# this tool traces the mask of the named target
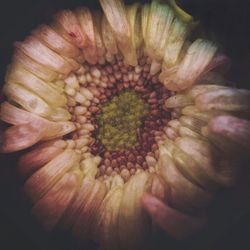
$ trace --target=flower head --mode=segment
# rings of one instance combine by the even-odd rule
[[[58,13],[51,24],[38,26],[24,41],[16,43],[12,62],[6,75],[4,90],[6,101],[1,104],[1,120],[12,125],[4,131],[1,152],[8,153],[27,149],[20,158],[18,169],[25,181],[24,190],[33,205],[32,212],[45,229],[50,231],[58,228],[72,231],[73,235],[83,240],[93,240],[105,249],[142,249],[150,238],[152,226],[150,214],[170,235],[180,238],[200,229],[206,221],[202,214],[210,204],[217,188],[232,186],[236,181],[240,163],[250,149],[249,133],[250,91],[226,86],[224,79],[213,69],[225,60],[214,43],[200,38],[191,40],[190,35],[195,25],[194,20],[171,0],[169,5],[153,0],[151,4],[142,5],[137,3],[126,7],[121,0],[99,0],[104,13],[83,7],[73,10],[64,10]],[[162,226],[160,217],[171,216],[168,224]],[[148,195],[142,196],[147,192],[161,200]],[[181,222],[187,223],[183,228]]]

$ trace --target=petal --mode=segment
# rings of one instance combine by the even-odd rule
[[[81,175],[79,171],[75,171],[73,172],[67,173],[49,190],[47,194],[36,203],[32,209],[32,213],[43,227],[47,231],[51,231],[56,226],[66,210],[70,203],[73,199],[77,189]]]
[[[101,29],[102,33],[103,42],[108,53],[111,53],[109,54],[114,55],[118,53],[117,43],[110,25],[108,22],[107,18],[104,16],[103,15],[101,25],[102,31]]]
[[[124,3],[120,0],[100,0],[100,3],[107,19],[115,36],[118,46],[122,53],[127,64],[133,65],[133,66],[137,65],[137,61],[136,52],[133,48],[132,39],[129,22],[128,22],[126,10]]]
[[[170,205],[179,210],[186,212],[192,213],[196,211],[209,205],[213,197],[212,193],[206,191],[197,185],[191,182],[184,176],[182,174],[177,168],[173,161],[169,156],[165,154],[166,155],[161,155],[159,162],[159,172],[167,183],[169,185],[170,191],[167,198]]]
[[[223,111],[237,111],[235,112],[244,111],[248,111],[249,113],[250,107],[250,91],[246,90],[241,90],[229,88],[225,88],[223,89],[219,89],[215,91],[206,92],[206,93],[197,96],[195,100],[195,104],[198,109],[202,111],[216,110]]]
[[[45,130],[46,129],[42,129],[34,124],[22,124],[24,125],[19,125],[13,126],[10,128],[4,131],[3,136],[3,141],[1,146],[0,147],[0,151],[4,153],[7,153],[19,151],[29,147],[33,145],[39,141],[42,137]]]
[[[229,139],[232,143],[236,143],[236,144],[244,147],[246,151],[250,151],[250,122],[247,120],[240,119],[236,117],[230,116],[219,116],[210,120],[208,127],[209,127],[209,131],[219,136],[221,136]]]
[[[14,83],[10,83],[4,85],[3,91],[6,95],[9,98],[13,101],[17,103],[25,109],[33,113],[43,117],[48,117],[52,112],[52,110],[50,106],[42,99],[35,94],[18,84]]]
[[[106,187],[104,183],[98,180],[95,180],[95,182],[94,186],[85,203],[75,224],[74,225],[73,230],[73,234],[82,239],[90,239],[92,235],[94,226],[97,222],[96,223],[96,218],[102,202],[106,194]]]
[[[77,17],[83,32],[85,34],[86,38],[86,45],[83,51],[84,58],[91,64],[96,64],[98,59],[97,54],[97,50],[95,38],[94,25],[92,15],[89,9],[85,7],[81,7],[76,10],[76,15]]]
[[[101,245],[101,249],[119,249],[118,225],[118,219],[120,206],[123,194],[123,189],[118,187],[109,191],[109,192],[105,198],[100,208],[100,213],[99,211],[97,219],[98,223],[98,229],[96,229],[98,233],[98,241],[99,239]]]
[[[106,53],[106,49],[103,41],[102,34],[101,26],[102,18],[102,14],[100,12],[96,11],[94,12],[93,13],[93,17],[94,27],[95,37],[97,52],[98,57],[101,59],[105,54]]]
[[[61,227],[65,229],[71,228],[76,222],[77,221],[84,206],[93,189],[95,183],[95,179],[93,177],[87,176],[88,177],[84,177],[75,197],[72,201],[70,205],[65,213],[62,220]]]
[[[26,154],[21,156],[19,160],[18,167],[19,165],[18,171],[23,178],[27,178],[43,166],[52,160],[61,153],[62,153],[63,149],[59,147],[51,146],[46,146],[48,145],[41,147],[37,148]]]
[[[24,190],[27,195],[31,201],[35,203],[37,201],[45,195],[65,173],[71,169],[79,163],[79,156],[72,150],[67,149],[60,154],[32,175],[26,182],[24,186]]]
[[[174,19],[174,14],[172,10],[168,5],[162,4],[157,1],[152,1],[150,8],[149,19],[148,17],[147,26],[147,33],[145,43],[146,49],[146,53],[151,57],[149,58],[153,59],[157,61],[161,61],[163,59],[165,51],[167,41],[171,25]]]
[[[14,67],[12,66],[8,72],[7,76],[6,77],[6,82],[12,82],[17,83],[21,85],[25,88],[33,92],[42,98],[49,104],[53,107],[60,107],[65,105],[67,101],[67,100],[65,96],[58,93],[58,92],[45,82],[34,75],[25,70],[24,68],[20,67]]]
[[[62,37],[76,46],[76,47],[81,48],[85,48],[85,47],[87,43],[87,38],[83,32],[79,22],[75,14],[70,10],[63,10],[61,11],[55,15],[54,20],[53,28],[61,35],[64,36]]]
[[[43,80],[47,82],[53,81],[54,80],[58,77],[58,73],[57,73],[51,69],[50,68],[50,67],[40,64],[28,56],[19,49],[16,49],[13,56],[13,60],[12,65],[18,64],[16,65],[21,65],[27,70]]]
[[[175,108],[188,106],[193,104],[194,103],[192,99],[186,95],[182,94],[178,94],[173,96],[172,96],[167,99],[165,103],[165,106],[168,108]]]
[[[28,56],[32,58],[35,61],[59,73],[63,73],[61,74],[66,75],[71,71],[71,67],[70,64],[59,55],[50,49],[40,42],[37,38],[33,37],[27,37],[26,40],[21,43],[15,43],[15,46]]]
[[[150,224],[148,218],[143,210],[140,198],[147,188],[147,183],[149,175],[145,171],[136,175],[132,176],[129,180],[125,185],[123,198],[121,202],[120,210],[119,215],[118,230],[121,248],[124,249],[143,249],[143,246],[146,245],[147,240],[150,233]]]
[[[80,55],[80,51],[77,47],[70,43],[66,40],[60,35],[53,30],[50,26],[46,25],[40,25],[39,27],[32,32],[32,34],[42,41],[51,49],[61,55],[71,58],[76,58]]]
[[[205,227],[207,221],[206,217],[194,217],[180,212],[168,206],[154,196],[147,194],[145,194],[142,199],[144,207],[151,216],[154,221],[172,237],[178,239],[184,239],[189,237],[193,235]]]

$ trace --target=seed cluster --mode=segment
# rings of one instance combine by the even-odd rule
[[[101,107],[101,114],[97,118],[99,126],[100,126],[99,131],[98,138],[108,151],[120,151],[132,148],[136,146],[137,142],[137,130],[142,124],[141,119],[148,113],[148,109],[147,105],[145,105],[143,100],[133,91],[127,91],[117,96],[113,97],[111,101]]]
[[[71,114],[71,119],[76,124],[77,130],[71,134],[69,142],[81,153],[83,159],[91,155],[97,155],[102,157],[98,174],[99,178],[104,178],[107,176],[120,174],[125,181],[132,175],[139,171],[148,171],[153,172],[158,156],[158,139],[162,138],[164,131],[171,115],[165,107],[164,104],[166,100],[171,94],[158,80],[158,74],[152,75],[150,73],[151,62],[149,58],[143,57],[139,60],[139,64],[135,67],[129,66],[124,63],[123,59],[117,57],[112,59],[109,63],[102,64],[98,64],[94,66],[84,63],[75,75],[70,75],[66,80],[65,92],[68,98],[68,109]]]

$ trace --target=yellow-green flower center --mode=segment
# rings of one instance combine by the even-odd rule
[[[101,114],[97,118],[100,127],[98,137],[107,150],[112,151],[120,151],[135,147],[137,144],[137,130],[142,124],[142,118],[148,114],[149,109],[148,104],[146,104],[140,96],[134,91],[129,90],[124,92],[119,95],[112,98],[112,100],[104,104],[101,108]]]

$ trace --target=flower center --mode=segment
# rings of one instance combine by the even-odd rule
[[[138,145],[137,140],[137,130],[141,127],[142,123],[142,118],[147,115],[148,111],[148,106],[138,94],[134,91],[129,90],[124,92],[117,96],[113,97],[111,101],[105,104],[101,108],[101,114],[97,118],[98,123],[100,127],[99,129],[99,133],[97,137],[105,147],[108,151],[122,151],[128,149],[133,148]]]
[[[150,74],[151,61],[146,57],[142,57],[139,61],[138,66],[134,67],[126,65],[118,56],[111,61],[104,64],[91,65],[85,62],[78,73],[77,78],[81,80],[79,86],[72,88],[75,85],[72,80],[72,75],[66,82],[65,91],[68,96],[68,109],[72,115],[72,119],[78,129],[70,136],[72,140],[77,142],[88,141],[87,145],[83,144],[77,148],[82,152],[83,158],[86,158],[86,154],[90,154],[101,157],[102,159],[98,167],[99,171],[96,177],[103,178],[120,174],[126,182],[131,176],[140,171],[146,171],[155,172],[154,167],[158,157],[158,140],[162,139],[163,131],[167,124],[171,116],[170,112],[164,107],[165,100],[172,94],[158,81],[158,74]]]

